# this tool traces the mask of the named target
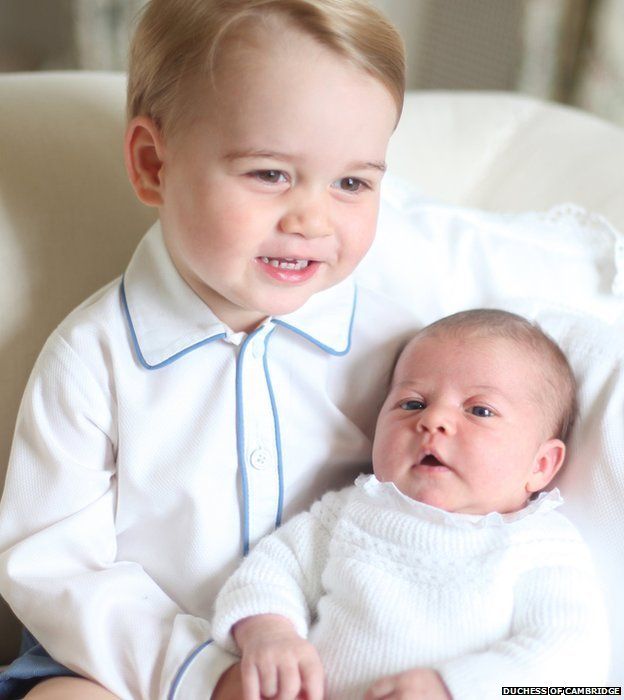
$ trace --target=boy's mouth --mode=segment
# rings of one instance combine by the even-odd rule
[[[271,258],[263,255],[260,259],[263,263],[270,265],[273,267],[285,270],[301,270],[307,268],[311,261],[291,258]]]
[[[321,264],[319,260],[297,258],[293,257],[278,257],[260,256],[255,259],[263,272],[270,279],[277,283],[289,285],[297,285],[305,283],[315,276]]]

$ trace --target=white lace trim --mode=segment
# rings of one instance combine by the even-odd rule
[[[607,239],[613,246],[613,258],[615,273],[612,281],[611,290],[615,296],[624,296],[624,235],[618,230],[603,216],[594,212],[591,212],[580,206],[572,203],[565,203],[553,207],[542,215],[543,220],[553,224],[562,224],[570,226],[581,225],[585,230],[579,232],[579,239],[589,231]]]
[[[613,265],[613,275],[610,286],[613,296],[624,297],[624,234],[620,231],[603,215],[590,211],[579,205],[569,202],[556,205],[545,211],[504,212],[483,210],[461,207],[434,201],[428,201],[413,190],[411,202],[407,198],[407,188],[403,188],[401,205],[406,212],[421,208],[434,208],[460,212],[466,221],[474,218],[474,223],[481,226],[498,222],[505,224],[509,228],[497,231],[497,236],[518,240],[526,240],[538,248],[566,251],[568,255],[586,256],[590,254],[598,263],[601,256],[611,258]],[[554,237],[547,233],[549,226],[565,230],[565,235]],[[530,231],[542,230],[543,236],[538,240],[533,236],[527,236],[527,226]],[[401,191],[399,185],[393,181],[391,185]]]
[[[388,506],[408,514],[416,515],[426,521],[439,524],[447,524],[459,527],[479,528],[496,527],[518,521],[538,513],[542,514],[550,511],[562,505],[564,501],[558,489],[542,492],[522,509],[516,512],[503,514],[496,512],[481,515],[449,512],[414,500],[400,492],[392,482],[379,482],[374,475],[360,475],[355,482],[356,487],[369,496],[375,499],[384,501]]]

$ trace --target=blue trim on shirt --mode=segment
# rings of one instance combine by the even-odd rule
[[[283,468],[281,444],[281,435],[277,407],[270,377],[267,360],[269,340],[275,329],[273,328],[265,338],[265,351],[263,359],[263,363],[266,381],[270,399],[274,422],[275,441],[277,454],[278,484],[278,503],[275,524],[276,528],[280,526],[282,519],[284,493],[283,474]]]
[[[243,397],[242,366],[245,352],[248,345],[259,331],[263,327],[259,327],[246,337],[241,345],[236,364],[236,437],[238,461],[241,478],[242,496],[243,500],[242,517],[242,523],[243,555],[246,556],[249,552],[250,547],[249,526],[249,494],[245,455],[244,434]]]
[[[168,365],[197,348],[219,339],[225,338],[227,333],[221,333],[211,336],[188,347],[171,356],[167,359],[155,365],[151,365],[147,362],[142,354],[128,305],[125,290],[125,278],[122,278],[121,285],[121,296],[123,309],[128,323],[133,343],[138,360],[143,367],[149,370],[156,370]]]
[[[213,642],[211,638],[192,651],[182,664],[172,682],[167,698],[170,700],[174,700],[174,697],[183,675],[192,662],[201,651]]]
[[[335,356],[341,356],[345,355],[350,351],[352,335],[352,331],[357,303],[357,286],[354,291],[353,305],[349,325],[347,344],[344,350],[337,350],[321,342],[310,335],[300,330],[294,326],[280,319],[273,319],[273,323],[289,329],[317,346],[328,353]]]

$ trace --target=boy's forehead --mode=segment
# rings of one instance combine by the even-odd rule
[[[368,96],[371,110],[387,94],[386,100],[393,105],[393,99],[385,86],[370,74],[336,51],[325,46],[312,36],[279,17],[272,17],[265,21],[246,22],[223,39],[211,69],[195,77],[192,92],[189,96],[190,106],[194,103],[204,116],[218,119],[223,110],[255,98],[259,103],[262,95],[269,90],[276,99],[287,98],[309,100],[311,104],[321,99],[325,110],[331,111],[334,97],[344,91],[346,77],[350,94]]]
[[[351,162],[370,163],[383,170],[386,148],[396,120],[396,106],[391,95],[379,81],[311,38],[298,32],[298,41],[278,41],[267,50],[236,43],[232,49],[232,59],[225,60],[214,80],[207,74],[198,79],[187,97],[192,111],[188,120],[219,134],[219,143],[227,155],[233,152],[263,152],[284,153],[296,158],[300,150],[308,152],[312,143],[320,157],[327,157],[327,151],[332,152],[332,160],[344,161],[345,166],[351,166]]]

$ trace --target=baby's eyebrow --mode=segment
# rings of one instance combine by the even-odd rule
[[[504,392],[499,388],[495,386],[491,385],[477,385],[469,387],[470,391],[487,393],[490,394],[496,394],[501,396],[505,396],[505,392]]]
[[[225,154],[224,159],[229,161],[250,158],[263,158],[272,159],[290,162],[297,159],[289,154],[277,151],[272,151],[261,149],[247,149],[245,150],[235,151]],[[354,170],[376,170],[385,173],[388,167],[384,161],[354,161],[346,166],[345,171]]]
[[[395,381],[393,379],[389,388],[389,392],[395,389],[401,389],[405,388],[408,389],[417,390],[417,382],[410,380]]]

